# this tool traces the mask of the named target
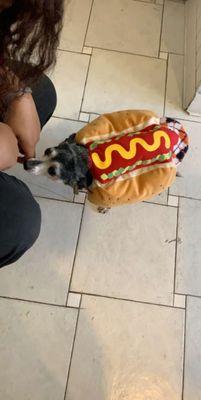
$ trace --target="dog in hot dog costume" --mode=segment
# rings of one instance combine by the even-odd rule
[[[90,202],[101,208],[109,208],[123,204],[137,202],[149,199],[171,186],[175,179],[178,164],[182,161],[188,149],[188,136],[181,124],[174,120],[167,118],[160,118],[151,111],[133,110],[127,110],[103,115],[87,125],[76,134],[72,135],[58,146],[54,148],[46,149],[44,160],[29,160],[26,164],[25,168],[37,174],[46,173],[52,177],[61,179],[64,183],[73,187],[75,192],[84,188],[88,188],[88,198]]]

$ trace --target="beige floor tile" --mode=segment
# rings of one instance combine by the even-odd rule
[[[177,177],[175,182],[170,189],[170,194],[196,198],[197,199],[201,199],[201,185],[198,183],[201,182],[201,160],[200,156],[201,140],[201,134],[200,136],[201,128],[201,124],[194,122],[185,121],[181,121],[189,135],[190,144],[189,147],[189,151],[181,164],[178,169],[182,176],[183,177]]]
[[[4,299],[0,299],[0,320],[1,326],[0,337],[0,398],[6,400],[47,400],[51,399],[58,400],[63,399],[74,333],[76,323],[77,311],[75,310],[14,301]]]
[[[79,308],[81,299],[81,294],[75,293],[70,292],[68,296],[67,307]]]
[[[168,58],[168,53],[166,52],[160,52],[159,57],[162,59],[167,60]]]
[[[20,164],[19,164],[7,171],[9,175],[13,175],[20,179],[27,184],[34,195],[43,197],[71,201],[73,200],[73,192],[71,188],[66,186],[60,182],[54,182],[50,179],[44,176],[34,176],[26,172]],[[84,123],[67,120],[64,120],[56,118],[52,118],[47,125],[43,130],[40,141],[37,147],[37,156],[40,157],[44,154],[45,149],[52,147],[57,145],[71,134],[78,131],[80,129],[85,125]]]
[[[62,200],[65,201],[73,201],[73,192],[71,188],[65,185],[61,182],[52,182],[48,177],[42,176],[34,176],[25,172],[21,165],[17,165],[6,172],[16,177],[24,182],[30,189],[34,196],[37,196],[45,198]]]
[[[79,116],[79,120],[85,122],[89,122],[90,114],[81,112]]]
[[[89,122],[91,122],[99,117],[99,116],[100,115],[91,113],[90,115]]]
[[[168,197],[168,206],[178,207],[179,203],[179,199],[178,196],[174,196],[170,195]]]
[[[186,345],[185,368],[184,395],[184,400],[188,400],[192,399],[199,400],[201,397],[201,378],[200,380],[201,372],[201,348],[200,344],[201,332],[201,299],[197,298],[188,298],[187,305],[187,315],[186,338]]]
[[[86,199],[86,193],[82,192],[78,192],[80,193],[77,195],[75,195],[74,200],[75,203],[79,203],[84,204]]]
[[[106,215],[100,215],[96,213],[88,207],[85,210],[75,265],[71,290],[81,292],[112,296],[122,298],[146,301],[157,303],[172,304],[173,275],[174,271],[174,256],[176,228],[176,209],[157,205],[143,203],[143,204],[117,208],[112,210]]]
[[[43,302],[58,304],[65,304],[70,277],[77,240],[81,218],[82,206],[68,203],[41,199],[40,203],[42,211],[42,228],[40,236],[37,242],[32,249],[25,254],[26,255],[13,265],[0,270],[0,295]]]
[[[167,0],[165,3],[164,8],[163,24],[162,33],[161,51],[165,51],[174,53],[179,54],[183,54],[184,50],[184,21],[185,23],[184,16],[184,3],[180,2],[175,2],[171,0]]]
[[[89,400],[123,400],[143,400],[147,399],[154,400],[181,400],[182,364],[183,336],[184,314],[183,310],[108,299],[84,296],[80,314],[77,335],[71,369],[70,377],[66,400],[81,400],[85,398]]]
[[[92,49],[93,51],[92,47],[84,46],[83,49],[83,53],[90,55],[92,54]]]
[[[59,51],[57,63],[54,71],[50,75],[55,85],[57,91],[58,99],[57,107],[54,115],[58,117],[65,118],[78,119],[79,117],[80,108],[85,84],[90,56],[85,54],[80,54],[69,52],[63,51]]]
[[[159,204],[162,204],[167,205],[168,199],[168,191],[165,191],[160,194],[151,198],[150,200],[147,200],[147,202]]]
[[[200,244],[201,242],[201,232],[200,228],[201,224],[201,202],[196,200],[184,199],[180,199],[179,223],[178,236],[177,256],[176,285],[176,292],[180,293],[197,295],[201,296],[201,268],[200,270],[201,260]]]
[[[150,109],[160,114],[163,114],[164,93],[165,83],[166,61],[164,60],[119,53],[110,51],[94,50],[87,83],[82,110],[91,113],[98,113],[111,112],[115,110],[140,108],[145,109]]]
[[[201,117],[191,116],[186,112],[183,109],[182,101],[183,97],[183,56],[179,55],[171,54],[169,56],[168,68],[167,85],[165,112],[166,116],[183,119],[196,121],[201,122]]]
[[[89,46],[102,48],[151,56],[158,56],[160,37],[160,33],[162,13],[162,7],[159,5],[149,4],[131,0],[105,0],[95,0],[93,8],[86,40],[86,45]]]
[[[175,294],[174,297],[174,305],[175,307],[184,308],[186,307],[186,296],[184,295]]]
[[[59,48],[64,50],[68,50],[81,52],[83,45],[90,13],[91,5],[93,0],[72,0],[74,1],[65,0],[65,10],[63,26],[60,43]]]

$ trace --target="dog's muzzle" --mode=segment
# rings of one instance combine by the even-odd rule
[[[24,169],[29,172],[34,174],[37,175],[43,174],[45,169],[45,161],[38,160],[34,158],[33,159],[29,159],[24,162]]]
[[[31,171],[33,170],[37,167],[41,166],[44,162],[33,158],[33,159],[26,160],[24,163],[24,169],[27,171],[33,172]]]
[[[24,162],[24,169],[28,172],[34,175],[45,175],[49,177],[54,180],[56,179],[56,180],[60,179],[60,174],[61,168],[60,164],[56,161],[54,161],[50,160],[46,155],[42,160],[34,159],[36,158],[29,159]]]

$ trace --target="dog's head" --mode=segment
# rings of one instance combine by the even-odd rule
[[[46,175],[55,180],[61,180],[65,184],[70,185],[73,189],[76,195],[80,189],[87,188],[87,174],[89,169],[88,164],[88,153],[87,149],[83,146],[79,145],[75,143],[75,135],[71,135],[71,136],[61,143],[56,147],[49,148],[45,150],[44,156],[41,160],[35,159],[30,159],[25,162],[24,169],[36,175]]]

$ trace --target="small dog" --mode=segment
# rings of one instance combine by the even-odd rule
[[[171,119],[160,120],[154,113],[147,111],[134,111],[130,110],[109,114],[101,116],[76,134],[70,136],[56,147],[46,149],[42,160],[34,159],[27,160],[24,165],[24,169],[36,175],[46,174],[54,180],[59,180],[73,188],[74,194],[78,194],[80,190],[86,190],[90,201],[95,204],[99,212],[104,213],[113,206],[133,202],[141,201],[151,197],[161,192],[172,184],[176,175],[176,167],[182,160],[188,149],[188,137],[180,123]]]
[[[90,191],[90,187],[92,186],[93,178],[91,173],[88,152],[84,146],[76,144],[75,139],[76,134],[72,134],[72,135],[56,147],[46,149],[42,160],[32,159],[25,161],[24,166],[25,170],[35,175],[45,175],[56,181],[62,181],[64,184],[69,186],[73,189],[74,195],[78,195],[81,190],[86,192]],[[97,212],[104,214],[109,211],[110,207],[99,207],[97,207]]]
[[[76,144],[75,139],[76,134],[73,134],[68,138],[56,147],[46,149],[42,160],[32,159],[27,160],[24,164],[24,169],[36,175],[47,175],[55,180],[59,179],[65,184],[70,186],[73,188],[74,194],[78,194],[80,190],[87,189],[92,183],[93,179],[90,172],[88,162],[88,151],[84,146]]]

